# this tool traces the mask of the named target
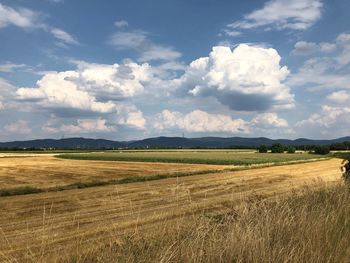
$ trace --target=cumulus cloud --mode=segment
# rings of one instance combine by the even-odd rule
[[[143,113],[134,106],[128,105],[119,105],[118,110],[118,115],[116,115],[116,123],[121,125],[125,125],[131,127],[139,129],[145,129],[146,123],[146,121],[143,115]]]
[[[263,113],[258,115],[251,121],[251,125],[263,128],[284,128],[289,126],[287,121],[285,119],[281,118],[275,113]]]
[[[110,45],[120,50],[127,49],[133,49],[139,53],[139,61],[156,61],[158,60],[163,61],[171,61],[179,58],[183,55],[172,47],[161,45],[156,43],[149,39],[148,32],[143,31],[139,30],[134,30],[132,31],[120,31],[113,34],[108,41]]]
[[[208,57],[203,57],[193,61],[187,69],[186,72],[180,79],[174,80],[179,89],[195,96],[210,96],[214,97],[223,104],[229,106],[231,110],[246,111],[266,111],[270,109],[286,109],[294,107],[294,99],[289,88],[283,82],[289,73],[287,66],[280,66],[280,62],[281,58],[275,49],[241,44],[232,50],[228,47],[220,46],[213,47],[212,51]]]
[[[32,131],[30,127],[28,122],[23,120],[21,120],[5,125],[4,128],[5,131],[10,132],[16,134],[27,134],[31,132]]]
[[[152,121],[154,128],[161,131],[172,130],[180,130],[193,133],[209,133],[238,134],[257,134],[276,133],[279,129],[280,133],[293,132],[288,123],[285,119],[281,118],[275,113],[267,113],[257,114],[252,120],[244,120],[240,118],[234,120],[231,116],[222,114],[214,114],[199,110],[195,110],[186,114],[175,111],[165,110],[156,115]]]
[[[350,113],[350,107],[337,107],[326,105],[322,107],[321,112],[313,114],[308,118],[297,123],[296,126],[297,127],[306,133],[309,132],[314,134],[318,134],[320,133],[325,136],[329,136],[334,137],[334,134],[337,134],[339,136],[348,136],[348,133],[350,125],[349,115]]]
[[[64,108],[101,113],[110,113],[118,110],[119,100],[123,100],[143,93],[144,89],[144,82],[151,81],[152,77],[148,64],[137,64],[133,62],[128,62],[124,64],[115,64],[111,65],[101,64],[95,64],[77,61],[76,63],[78,67],[76,70],[60,72],[48,72],[38,81],[36,87],[27,87],[19,88],[16,92],[18,99],[25,101],[36,101],[41,107],[55,109],[59,111]]]
[[[106,124],[106,120],[99,118],[97,119],[78,119],[76,123],[77,124],[63,124],[57,127],[58,126],[53,125],[52,121],[47,123],[42,129],[46,132],[51,133],[55,133],[76,134],[92,133],[101,132],[111,132],[115,131],[115,128]]]
[[[97,97],[101,97],[118,98],[116,99],[131,97],[140,94],[144,91],[144,83],[151,81],[153,77],[150,65],[146,63],[138,64],[130,61],[123,64],[114,64],[110,65],[104,64],[97,64],[82,62],[76,62],[78,66],[78,72],[79,76],[77,80],[82,88],[92,92]]]
[[[98,102],[95,97],[90,94],[79,86],[73,80],[79,78],[79,73],[74,71],[64,71],[66,72],[50,73],[46,74],[37,83],[37,88],[21,88],[16,91],[18,98],[22,100],[38,100],[41,106],[45,108],[51,108],[55,109],[64,108],[69,108],[94,112],[107,113],[113,111],[115,105],[112,101],[104,102]]]
[[[199,110],[195,110],[187,114],[183,114],[179,112],[173,111],[165,110],[158,114],[153,124],[156,129],[163,130],[171,128],[175,128],[183,130],[190,132],[218,132],[241,133],[248,133],[249,131],[248,127],[245,121],[241,119],[233,119],[229,116],[220,114],[212,114]]]
[[[262,8],[245,15],[243,19],[228,25],[227,28],[232,29],[251,29],[261,27],[265,27],[269,29],[284,30],[284,29],[299,30],[305,30],[314,24],[322,16],[321,10],[323,5],[321,0],[295,0],[291,1],[287,0],[271,0],[266,2]]]

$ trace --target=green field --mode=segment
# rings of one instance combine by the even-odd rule
[[[59,158],[85,160],[123,161],[159,162],[182,163],[216,164],[227,165],[248,165],[259,164],[276,163],[274,164],[289,162],[323,158],[325,157],[323,156],[305,153],[288,154],[286,153],[277,154],[267,153],[243,152],[227,151],[220,150],[212,151],[190,151],[188,150],[184,151],[180,150],[174,151],[141,151],[130,151],[87,153],[66,154],[58,155]]]

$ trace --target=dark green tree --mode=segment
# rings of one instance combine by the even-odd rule
[[[288,146],[287,148],[287,152],[291,154],[295,153],[296,152],[296,148],[293,146]]]
[[[324,155],[329,154],[330,150],[329,146],[316,146],[314,149],[314,153],[317,154]]]
[[[259,153],[267,153],[268,151],[268,147],[265,145],[261,145],[258,149]]]
[[[271,148],[271,152],[274,153],[283,153],[285,148],[282,144],[278,143],[276,143],[272,145]]]

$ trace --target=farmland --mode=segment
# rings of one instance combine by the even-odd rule
[[[182,163],[214,164],[219,165],[247,165],[273,163],[281,163],[293,161],[298,161],[322,158],[323,156],[305,153],[291,154],[284,154],[256,153],[253,151],[232,151],[228,150],[226,151],[222,150],[212,151],[187,151],[175,150],[173,151],[126,151],[94,153],[63,154],[58,157],[68,159],[87,160],[122,161],[153,162]]]
[[[119,162],[87,161],[65,160],[57,158],[51,155],[31,155],[25,154],[22,156],[18,155],[8,155],[4,158],[0,158],[0,182],[1,188],[24,187],[24,186],[39,187],[53,187],[66,185],[81,182],[101,181],[113,179],[121,179],[136,176],[147,176],[165,174],[194,173],[204,171],[215,171],[230,168],[227,166],[188,164],[181,164],[171,163],[173,164],[159,163],[156,165],[153,163]]]
[[[247,202],[254,200],[264,200],[288,193],[300,191],[306,186],[316,189],[339,182],[340,178],[340,159],[331,159],[315,161],[319,156],[304,154],[260,154],[249,152],[219,151],[162,151],[139,152],[135,151],[126,153],[139,157],[149,153],[158,162],[137,162],[133,159],[128,161],[78,160],[63,159],[52,155],[4,155],[0,160],[0,177],[1,187],[11,188],[20,186],[37,187],[41,189],[63,186],[79,182],[108,181],[142,176],[157,179],[141,181],[129,181],[123,184],[109,184],[79,189],[67,188],[63,191],[45,191],[34,194],[0,197],[0,208],[2,212],[0,216],[1,233],[0,238],[0,261],[9,262],[17,261],[24,262],[47,262],[49,257],[51,261],[64,262],[68,261],[87,262],[95,262],[98,251],[108,245],[123,244],[130,241],[129,236],[141,230],[144,235],[152,234],[152,229],[166,228],[170,231],[172,224],[182,222],[182,227],[192,227],[202,216],[209,217],[227,213]],[[272,160],[277,160],[274,166],[249,169],[248,163],[254,163],[254,157],[257,164],[271,164]],[[181,158],[188,158],[185,162],[203,160],[205,164],[176,163]],[[89,153],[93,156],[120,156],[115,152],[109,153]],[[169,163],[160,162],[157,158],[161,156],[171,159]],[[280,166],[287,161],[305,162]],[[85,259],[86,254],[94,254],[93,259]],[[133,240],[130,249],[140,241]],[[237,166],[238,160],[242,160],[243,167]],[[85,153],[73,156],[85,156]],[[114,261],[105,259],[101,262]]]

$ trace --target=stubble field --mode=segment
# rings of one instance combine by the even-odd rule
[[[6,262],[47,262],[48,258],[57,261],[68,260],[79,251],[100,247],[136,231],[153,231],[158,228],[181,219],[189,222],[194,215],[224,212],[247,200],[257,200],[269,198],[293,191],[297,191],[306,186],[318,187],[325,184],[332,184],[339,181],[341,176],[339,168],[341,159],[334,159],[253,169],[230,171],[231,166],[165,163],[92,161],[86,160],[67,160],[44,155],[42,156],[12,157],[0,158],[0,176],[1,186],[12,187],[22,185],[45,187],[87,180],[115,179],[116,177],[144,175],[152,176],[158,173],[174,173],[174,177],[158,180],[68,190],[4,197],[0,197],[0,227],[0,260]],[[178,172],[189,172],[188,176],[175,177]],[[190,175],[197,172],[201,174]]]

